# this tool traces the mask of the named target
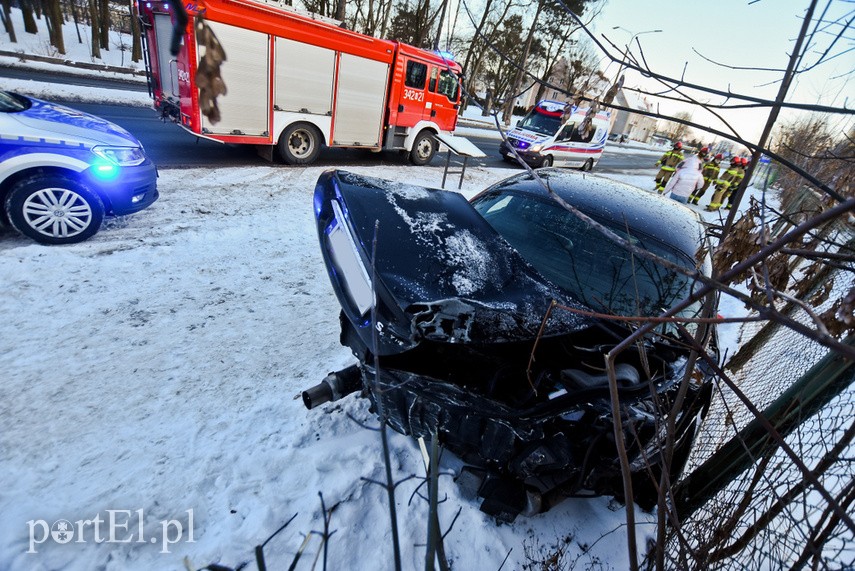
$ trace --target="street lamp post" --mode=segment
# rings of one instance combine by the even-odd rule
[[[630,40],[628,42],[625,46],[622,59],[619,68],[618,73],[618,77],[619,77],[625,62],[627,60],[630,47],[635,38],[643,34],[658,33],[664,31],[660,29],[643,31],[641,32],[633,33],[629,30],[620,26],[615,26],[611,29],[616,30],[621,30],[630,34],[631,34]]]

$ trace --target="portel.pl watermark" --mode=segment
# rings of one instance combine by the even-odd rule
[[[60,519],[51,523],[42,519],[31,520],[27,521],[29,537],[29,548],[25,553],[32,554],[38,553],[38,547],[48,541],[58,544],[81,543],[93,542],[98,543],[141,543],[156,544],[160,549],[160,553],[170,553],[170,546],[180,542],[194,543],[194,518],[193,509],[186,510],[187,517],[185,524],[179,519],[158,520],[159,526],[148,526],[148,534],[144,528],[144,509],[136,510],[105,510],[105,518],[99,513],[92,519],[81,519],[74,521]]]

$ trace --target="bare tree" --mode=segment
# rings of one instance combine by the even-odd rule
[[[88,0],[89,13],[91,26],[91,47],[92,57],[100,59],[101,58],[100,45],[100,19],[98,7],[96,0]]]
[[[129,5],[131,16],[131,23],[132,47],[131,60],[138,63],[142,58],[141,33],[139,19],[139,14],[134,0],[129,0]]]
[[[34,14],[33,6],[31,0],[21,0],[19,3],[24,24],[25,33],[37,34],[38,30]]]
[[[2,10],[0,10],[0,15],[2,18],[5,30],[9,34],[11,42],[16,43],[17,41],[14,28],[11,19],[11,0],[2,0]]]
[[[59,54],[66,54],[65,50],[62,26],[64,19],[60,0],[43,0],[45,18],[48,28],[51,44],[55,47]]]

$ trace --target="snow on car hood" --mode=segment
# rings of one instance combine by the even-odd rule
[[[65,144],[82,145],[89,147],[97,145],[118,146],[140,146],[139,141],[126,130],[104,119],[63,106],[30,97],[33,105],[25,111],[1,114],[5,119],[13,123],[10,127],[15,130],[14,135],[42,138],[54,140],[59,139]]]
[[[331,280],[345,312],[357,329],[365,325],[364,315],[357,313],[347,298],[346,287],[330,253],[326,236],[331,226],[340,223],[346,224],[363,256],[369,275],[376,226],[376,254],[375,263],[379,329],[393,332],[398,341],[397,348],[387,347],[389,352],[407,350],[424,338],[447,342],[477,343],[511,341],[535,338],[552,300],[582,309],[567,293],[544,278],[482,218],[461,194],[391,182],[340,171],[324,173],[319,180],[315,198],[319,237]],[[545,334],[556,334],[580,329],[590,325],[590,320],[568,312],[556,312],[549,322]],[[333,200],[337,203],[346,220],[333,222]],[[374,345],[367,330],[365,337],[366,345]]]

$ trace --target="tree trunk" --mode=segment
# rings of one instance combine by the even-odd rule
[[[344,24],[346,15],[346,0],[337,0],[336,4],[335,19],[338,20]]]
[[[91,54],[93,58],[101,58],[100,46],[99,21],[99,12],[96,4],[96,0],[89,0],[89,6],[91,29],[91,48],[92,46]]]
[[[79,44],[83,44],[83,41],[80,30],[80,19],[78,13],[78,9],[77,2],[73,1],[71,4],[71,8],[72,16]]]
[[[503,122],[505,126],[509,126],[512,117],[516,99],[516,94],[522,85],[523,73],[530,50],[537,22],[542,9],[542,0],[537,0],[537,9],[533,19],[519,64],[519,69],[518,69],[506,103],[503,112]]]
[[[25,32],[32,34],[38,34],[38,28],[36,23],[31,0],[20,0],[20,6],[23,19]]]
[[[99,25],[100,37],[99,39],[101,48],[109,51],[109,34],[111,22],[109,7],[109,0],[99,0],[100,20],[100,27]]]
[[[132,53],[131,58],[133,62],[139,62],[142,58],[141,35],[138,10],[136,8],[134,0],[129,0],[131,15],[132,47]]]
[[[10,0],[2,0],[2,10],[0,10],[0,16],[2,16],[3,25],[6,31],[10,37],[10,41],[14,43],[18,43],[16,37],[12,22],[10,17],[11,5]]]
[[[66,53],[62,28],[64,22],[64,18],[61,5],[59,0],[51,0],[49,7],[50,11],[45,18],[50,20],[53,31],[53,44],[61,55],[65,55]]]
[[[414,43],[415,47],[424,48],[426,39],[429,30],[428,27],[428,23],[430,12],[430,0],[424,0],[424,3],[419,5],[419,9],[417,11],[416,24],[417,28]]]

